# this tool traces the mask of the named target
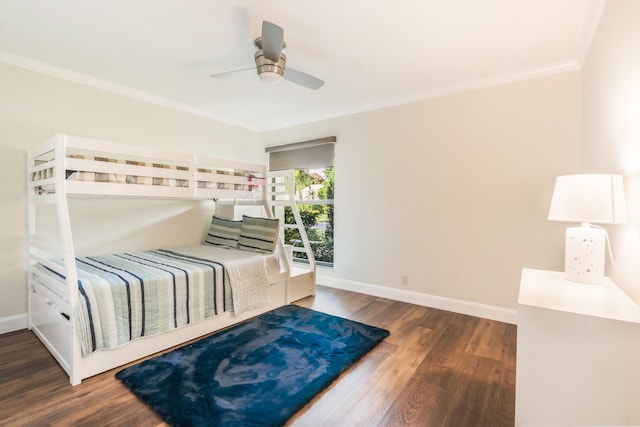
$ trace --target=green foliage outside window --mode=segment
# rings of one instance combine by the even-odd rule
[[[310,242],[316,261],[333,265],[334,212],[334,205],[308,204],[298,204],[299,212]],[[298,200],[325,200],[334,198],[334,171],[332,168],[321,171],[295,170],[295,177],[296,192]],[[297,229],[284,229],[285,243],[300,247],[304,245]],[[285,224],[295,224],[295,220],[291,209],[285,207]],[[294,253],[295,257],[301,259],[307,258],[305,253]]]

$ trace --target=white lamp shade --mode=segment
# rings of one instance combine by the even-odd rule
[[[557,177],[550,207],[548,218],[550,220],[574,222],[583,222],[613,224],[627,223],[627,215],[622,176],[607,174],[581,174],[579,175],[566,175]]]

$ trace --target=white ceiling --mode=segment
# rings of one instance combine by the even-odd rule
[[[257,130],[266,130],[455,92],[579,67],[590,43],[606,0],[397,0],[393,1],[339,0],[0,0],[0,61],[13,64]],[[266,85],[251,73],[226,79],[211,79],[210,74],[253,66],[253,39],[260,35],[262,19],[283,26],[287,45],[287,65],[325,80],[325,85],[315,92],[284,80],[278,86]]]

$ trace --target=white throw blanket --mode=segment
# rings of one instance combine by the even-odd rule
[[[193,256],[214,259],[224,265],[229,278],[232,294],[233,310],[236,316],[248,310],[263,307],[269,303],[268,280],[265,263],[266,259],[264,255],[242,250],[227,249],[208,245],[196,245],[173,248],[173,250]]]
[[[239,315],[245,311],[263,307],[268,301],[268,281],[265,266],[265,257],[257,256],[250,257],[239,260],[225,261],[224,264],[229,278],[232,291],[234,314]]]

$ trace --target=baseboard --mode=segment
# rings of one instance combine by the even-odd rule
[[[0,334],[11,332],[18,330],[25,329],[28,327],[28,322],[27,313],[22,314],[0,318]]]
[[[323,275],[319,272],[317,279],[319,285],[390,299],[454,312],[498,321],[513,324],[517,324],[517,311],[510,309],[471,302],[400,289],[387,287],[338,278]]]
[[[366,294],[379,297],[436,308],[459,313],[513,324],[517,324],[517,311],[509,309],[461,300],[387,287],[327,276],[323,275],[319,272],[317,280],[319,285]],[[28,328],[27,313],[7,317],[0,318],[0,334]]]

